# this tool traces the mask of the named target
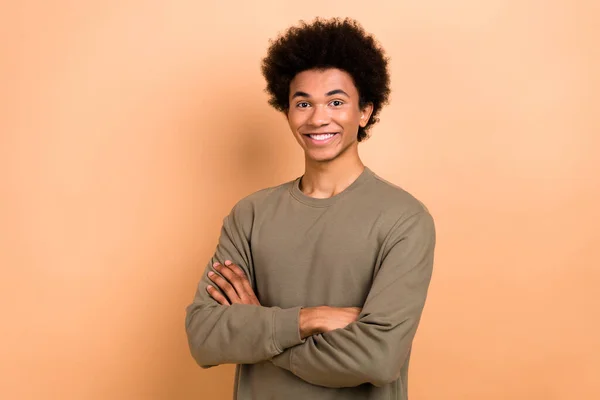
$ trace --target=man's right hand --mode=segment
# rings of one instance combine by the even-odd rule
[[[302,339],[315,334],[323,333],[338,329],[344,328],[351,323],[356,321],[361,311],[361,308],[353,307],[346,307],[342,308],[338,307],[320,306],[318,307],[311,307],[300,309],[300,319],[299,317],[300,332]]]

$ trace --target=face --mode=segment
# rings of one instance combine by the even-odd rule
[[[372,104],[361,109],[359,105],[359,94],[351,76],[345,71],[331,68],[323,70],[307,70],[296,75],[290,84],[289,109],[287,115],[290,128],[305,152],[307,160],[322,162],[329,162],[345,155],[354,155],[358,157],[357,146],[358,128],[366,126],[372,111]]]

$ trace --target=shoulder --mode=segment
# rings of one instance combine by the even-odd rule
[[[405,189],[382,178],[373,173],[375,179],[373,181],[373,191],[377,196],[380,207],[380,212],[386,215],[389,229],[387,231],[385,242],[385,247],[388,248],[401,241],[410,238],[409,243],[414,243],[415,246],[432,251],[435,245],[436,239],[436,233],[435,222],[432,215],[429,210],[423,202]]]
[[[278,185],[269,187],[255,191],[245,196],[235,203],[231,211],[230,215],[236,219],[252,219],[257,212],[263,208],[268,206],[281,197],[282,194],[287,193],[294,181],[292,180]]]
[[[425,214],[430,215],[429,211],[425,204],[411,193],[400,186],[393,183],[379,176],[375,172],[371,171],[372,178],[372,189],[371,194],[376,197],[376,202],[382,210],[384,210],[392,215],[395,215],[399,218],[403,216],[407,218],[419,214]]]

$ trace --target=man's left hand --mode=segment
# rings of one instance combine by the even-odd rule
[[[217,262],[213,264],[213,268],[222,275],[222,277],[211,271],[208,273],[208,277],[225,293],[226,297],[215,288],[210,285],[207,287],[207,291],[214,300],[223,305],[240,304],[260,305],[251,285],[242,269],[238,266],[227,259],[223,265]]]

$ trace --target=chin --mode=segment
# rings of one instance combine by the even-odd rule
[[[308,159],[315,162],[329,162],[334,160],[340,155],[336,153],[334,154],[317,154],[319,155],[311,154],[306,154]]]

